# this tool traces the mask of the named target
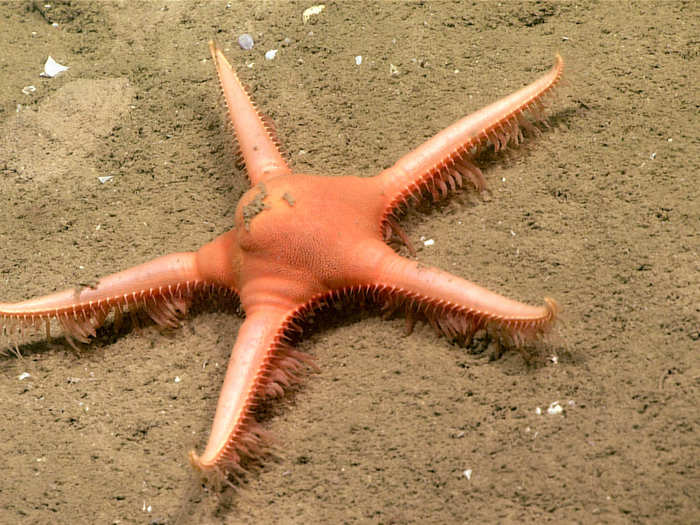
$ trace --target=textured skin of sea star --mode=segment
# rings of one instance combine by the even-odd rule
[[[396,221],[406,207],[423,199],[439,200],[462,186],[465,179],[481,191],[486,183],[472,160],[487,146],[499,150],[523,139],[522,129],[536,131],[534,123],[544,121],[543,99],[559,84],[564,64],[558,55],[553,69],[526,87],[454,123],[374,177],[335,177],[293,173],[280,153],[274,131],[261,117],[222,51],[212,42],[210,47],[252,188],[243,195],[236,209],[235,227],[195,252],[171,254],[100,279],[96,286],[74,289],[16,303],[0,303],[0,328],[16,345],[27,328],[45,326],[48,337],[51,324],[59,322],[68,341],[88,342],[111,314],[117,322],[123,313],[143,310],[159,325],[177,326],[195,295],[218,293],[239,301],[245,315],[228,365],[207,446],[201,454],[190,452],[191,464],[204,474],[223,478],[243,472],[248,463],[264,455],[269,439],[256,418],[256,408],[267,398],[282,395],[313,363],[309,356],[293,349],[291,343],[300,332],[300,323],[312,311],[339,301],[375,302],[385,311],[404,310],[409,317],[422,316],[449,338],[467,342],[477,329],[487,328],[507,342],[516,345],[537,339],[551,327],[557,316],[557,303],[547,298],[543,306],[532,306],[509,299],[458,277],[400,256],[384,242],[395,232],[406,240]]]

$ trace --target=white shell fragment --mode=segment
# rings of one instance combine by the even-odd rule
[[[103,184],[113,179],[113,176],[99,176],[98,179],[101,184]]]
[[[321,4],[319,5],[315,5],[306,9],[302,14],[303,23],[306,24],[311,17],[319,14],[325,9],[325,5]]]
[[[471,479],[472,473],[473,472],[472,469],[467,469],[463,471],[463,475],[469,480]]]
[[[50,56],[49,56],[44,66],[44,71],[39,76],[47,78],[52,78],[65,71],[69,69],[69,67],[62,65],[57,62]]]
[[[428,239],[423,242],[424,244],[424,246],[430,246],[434,245],[435,242],[434,239]]]
[[[252,49],[254,45],[254,41],[252,36],[248,34],[243,34],[238,37],[238,43],[242,50],[250,50]]]
[[[358,65],[358,66],[362,64],[362,61],[363,59],[361,55],[357,55],[359,56],[355,56],[355,64]]]
[[[278,51],[277,49],[271,49],[273,50],[268,50],[265,54],[265,58],[268,60],[272,60],[275,58]]]
[[[36,87],[34,85],[31,85],[27,86],[22,89],[22,93],[26,95],[29,95],[35,92],[36,91]]]
[[[563,412],[563,408],[559,403],[558,401],[553,401],[549,406],[546,412],[550,415],[555,415],[560,414]]]
[[[22,381],[23,380],[28,378],[32,376],[28,373],[26,372],[22,372],[18,377],[18,380]]]

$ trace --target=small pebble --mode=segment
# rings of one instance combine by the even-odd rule
[[[254,45],[254,41],[251,35],[247,34],[243,34],[238,37],[238,43],[242,50],[250,50],[252,49]]]

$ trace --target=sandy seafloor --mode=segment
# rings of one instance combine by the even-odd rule
[[[456,346],[421,324],[407,338],[403,317],[385,320],[371,312],[327,319],[299,343],[322,367],[294,396],[277,404],[266,425],[277,438],[282,458],[266,462],[241,491],[215,495],[199,484],[187,461],[187,451],[206,442],[228,355],[242,320],[231,313],[207,312],[186,320],[181,330],[164,333],[152,326],[103,337],[77,354],[60,339],[30,338],[21,355],[0,357],[0,523],[227,523],[692,523],[700,516],[698,389],[700,378],[700,205],[698,201],[698,8],[696,2],[451,3],[327,2],[325,11],[304,25],[301,14],[313,2],[48,2],[1,2],[0,12],[0,299],[17,300],[86,282],[170,252],[196,249],[232,226],[232,208],[247,187],[245,174],[234,166],[232,141],[206,41],[217,38],[263,111],[274,119],[294,170],[306,172],[371,176],[458,118],[518,88],[548,69],[557,51],[564,55],[568,84],[552,109],[552,129],[536,139],[483,162],[491,198],[481,199],[467,191],[432,209],[408,214],[402,224],[419,249],[418,258],[517,299],[538,303],[547,295],[560,302],[564,318],[538,357],[529,363],[514,350],[493,361]],[[71,69],[53,80],[38,78],[48,54]],[[235,39],[246,31],[257,40],[252,52],[241,51]],[[545,409],[558,400],[564,413],[549,416]],[[272,62],[262,57],[268,49],[280,50]],[[102,185],[97,176],[114,176]]]

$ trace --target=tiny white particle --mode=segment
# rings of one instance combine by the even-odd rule
[[[18,380],[22,381],[23,380],[32,376],[29,373],[25,372],[23,372],[18,376]]]
[[[513,236],[516,236],[516,233],[512,230],[510,230],[510,234]]]
[[[362,60],[363,60],[362,56],[358,55],[359,56],[355,56],[355,64],[359,66],[360,65],[362,64]]]
[[[101,184],[103,184],[113,179],[113,176],[99,176],[98,179]]]
[[[247,34],[243,34],[238,37],[238,43],[240,48],[244,50],[251,50],[254,45],[254,41],[251,35]]]
[[[62,65],[57,62],[50,56],[49,56],[44,66],[44,71],[39,76],[47,78],[52,78],[69,69],[69,67]]]
[[[428,239],[424,241],[424,245],[426,246],[430,246],[434,245],[435,242],[434,239]]]
[[[505,184],[506,180],[506,177],[502,177],[501,181],[502,179],[502,183],[503,181]]]
[[[82,265],[79,265],[79,269],[84,269],[86,268]]]
[[[542,411],[540,407],[536,407],[535,412],[537,415],[541,415],[542,413]]]
[[[670,137],[668,140],[669,143],[673,141],[672,137],[671,139]]]
[[[652,152],[654,153],[651,153],[650,158],[652,160],[654,160],[656,157],[656,152]]]
[[[52,23],[52,27],[57,28],[59,27],[59,24],[57,22],[53,22],[55,23]]]
[[[463,475],[469,480],[471,479],[472,473],[472,469],[467,469],[463,471]]]
[[[177,376],[174,378],[174,382],[177,383],[181,382],[181,378],[178,376]]]
[[[554,364],[558,364],[558,356],[554,355],[553,355],[549,357],[549,360]]]
[[[23,88],[22,89],[22,93],[26,95],[29,95],[35,92],[36,91],[36,87],[32,85],[30,85]]]
[[[310,17],[320,14],[325,8],[324,3],[319,5],[315,5],[310,7],[303,11],[302,15],[303,23],[305,24],[309,21]]]
[[[277,49],[271,49],[273,50],[268,50],[265,54],[266,61],[267,60],[272,60],[275,58],[278,51]]]
[[[550,405],[547,410],[548,415],[555,415],[560,414],[563,412],[563,408],[559,403],[558,401],[553,401]]]

